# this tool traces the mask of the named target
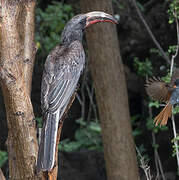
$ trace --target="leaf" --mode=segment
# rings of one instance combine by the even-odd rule
[[[52,4],[48,5],[46,9],[43,12],[40,8],[36,8],[36,26],[37,31],[35,35],[35,40],[40,43],[41,46],[39,48],[40,58],[42,55],[45,59],[46,56],[53,47],[60,43],[60,36],[67,21],[71,19],[74,15],[72,10],[73,10],[71,6],[64,3],[53,1]]]
[[[173,113],[175,114],[179,113],[179,105],[175,106],[173,109]]]
[[[34,118],[36,119],[38,128],[42,128],[42,117],[36,117],[38,118]]]
[[[159,108],[160,105],[158,101],[151,101],[153,102],[149,102],[149,107],[154,107]]]
[[[89,129],[96,132],[101,133],[101,128],[99,124],[100,123],[95,122],[91,122],[89,126]]]
[[[59,145],[59,150],[70,152],[68,151],[74,151],[83,149],[87,149],[92,150],[92,149],[101,150],[103,149],[102,145],[101,134],[101,128],[99,123],[94,121],[87,124],[82,118],[76,120],[76,123],[80,124],[81,126],[80,128],[76,130],[75,135],[75,141],[70,141],[69,139],[61,141]]]
[[[84,118],[79,118],[81,119],[77,119],[76,122],[77,123],[83,126],[86,126],[87,123],[82,119]]]
[[[79,141],[86,140],[84,141],[88,140],[88,136],[87,138],[85,131],[87,130],[81,128],[77,130],[76,129],[75,135],[75,139]]]
[[[136,129],[138,130],[133,130],[132,134],[134,137],[138,136],[142,134],[142,130]]]
[[[152,74],[153,67],[152,66],[151,61],[147,58],[143,61],[139,60],[138,56],[137,58],[136,56],[133,61],[134,61],[133,66],[134,64],[134,68],[137,70],[137,74],[141,76],[145,76],[147,75],[151,76]]]
[[[2,167],[7,160],[8,159],[7,152],[3,151],[0,151],[0,169]]]

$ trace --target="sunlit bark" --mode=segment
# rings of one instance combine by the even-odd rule
[[[37,154],[38,147],[36,135],[36,125],[34,116],[33,109],[30,98],[32,74],[34,63],[35,56],[34,31],[34,14],[35,0],[1,0],[1,16],[0,37],[1,39],[0,44],[1,48],[0,67],[0,74],[1,86],[3,93],[6,110],[8,129],[8,137],[7,142],[9,165],[9,180],[24,180],[37,179],[37,176],[35,174],[35,165]]]

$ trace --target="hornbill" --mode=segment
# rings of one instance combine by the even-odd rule
[[[148,95],[154,100],[167,103],[166,104],[166,105],[160,113],[154,118],[155,125],[166,125],[169,117],[171,117],[172,111],[172,106],[179,103],[179,69],[175,69],[175,70],[171,78],[171,79],[170,83],[166,83],[159,78],[154,78],[156,77],[151,78],[146,81],[146,90]]]
[[[50,53],[47,58],[45,63],[44,68],[42,79],[41,90],[41,104],[43,119],[43,124],[39,149],[37,161],[37,171],[51,171],[54,166],[55,160],[55,152],[57,140],[57,135],[58,127],[72,102],[74,98],[78,82],[81,74],[85,66],[85,53],[82,44],[82,38],[84,30],[89,26],[95,23],[102,22],[109,22],[117,24],[117,21],[110,15],[99,11],[95,11],[84,14],[77,15],[70,20],[66,25],[61,35],[61,44],[56,46]]]

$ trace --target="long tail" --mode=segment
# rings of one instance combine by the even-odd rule
[[[169,103],[168,103],[159,114],[155,117],[154,121],[156,126],[160,124],[161,125],[166,125],[169,117],[171,117],[172,111],[172,105]]]
[[[44,117],[44,122],[41,134],[41,138],[38,155],[37,164],[37,172],[44,171],[49,171],[53,168],[55,161],[55,153],[57,136],[58,126],[59,117],[59,113],[57,112],[55,113],[46,113]]]
[[[37,164],[37,172],[44,171],[50,171],[54,167],[55,159],[55,154],[57,142],[57,138],[59,123],[60,120],[62,124],[67,113],[75,98],[76,92],[76,90],[70,98],[70,101],[67,100],[65,105],[60,109],[59,109],[55,112],[54,113],[46,112],[43,117],[43,126],[41,134],[41,139],[38,153]]]

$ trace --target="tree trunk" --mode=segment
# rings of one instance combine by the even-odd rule
[[[37,155],[38,146],[37,142],[36,133],[36,125],[34,116],[33,109],[30,98],[32,75],[36,50],[34,40],[34,16],[35,0],[1,0],[0,5],[2,9],[1,11],[0,42],[1,49],[0,60],[0,75],[1,85],[3,93],[6,110],[8,129],[8,137],[7,142],[9,162],[9,180],[33,180],[38,178],[35,174],[35,166]]]
[[[100,23],[96,25],[89,28],[86,34],[87,42],[89,53],[89,58],[92,75],[95,87],[95,89],[100,118],[101,122],[104,151],[106,166],[108,180],[138,180],[139,178],[138,170],[134,145],[131,128],[129,111],[128,102],[128,98],[125,79],[122,61],[121,59],[119,47],[117,34],[115,25],[108,23]],[[97,0],[81,0],[81,5],[83,12],[98,11],[103,11],[113,15],[112,4],[111,0],[105,0],[101,1]]]

